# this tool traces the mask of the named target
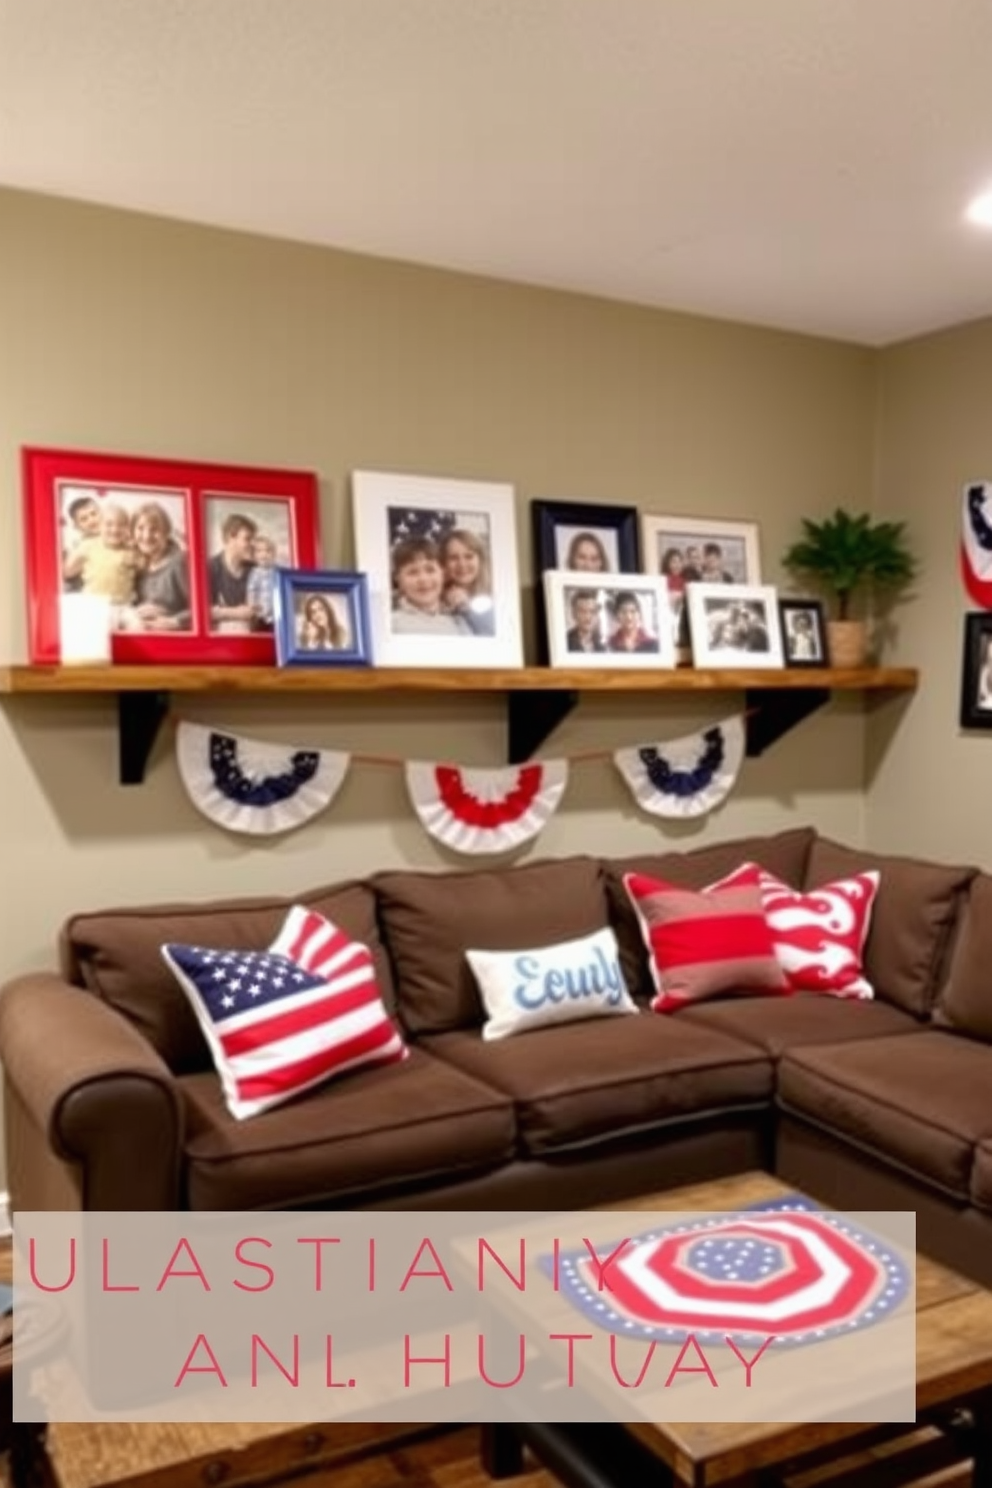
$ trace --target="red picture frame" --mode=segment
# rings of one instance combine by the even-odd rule
[[[30,447],[21,450],[29,644],[31,664],[56,666],[62,660],[60,597],[76,590],[107,595],[112,603],[111,658],[114,663],[181,664],[275,664],[274,618],[265,612],[266,594],[276,586],[266,568],[320,568],[317,478],[312,472]]]

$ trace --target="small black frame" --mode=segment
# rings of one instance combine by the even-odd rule
[[[961,729],[992,730],[992,611],[976,611],[966,614],[963,649],[959,721]]]
[[[824,607],[821,601],[814,599],[780,597],[778,602],[784,664],[786,668],[824,668],[830,665]]]
[[[571,530],[570,544],[579,543],[586,534],[602,549],[607,547],[607,572],[641,573],[638,509],[634,507],[581,502],[535,499],[530,502],[533,549],[534,589],[540,665],[549,665],[549,647],[542,575],[546,570],[567,568],[567,546],[563,551],[561,544],[563,532]],[[614,554],[617,564],[615,568],[609,563]]]

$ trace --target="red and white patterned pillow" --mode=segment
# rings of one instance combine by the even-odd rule
[[[863,953],[880,880],[879,871],[867,871],[805,891],[796,891],[754,863],[746,863],[718,884],[723,890],[740,882],[751,882],[758,872],[765,917],[774,942],[775,953],[794,991],[806,991],[852,999],[873,999],[875,990],[864,975]]]
[[[655,991],[651,1009],[662,1013],[724,994],[789,994],[789,983],[776,957],[773,941],[765,916],[758,869],[754,866],[750,872],[741,872],[731,885],[715,885],[698,892],[638,874],[626,874],[623,881],[642,932]]]

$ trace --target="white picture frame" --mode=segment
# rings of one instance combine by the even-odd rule
[[[686,591],[693,664],[696,668],[775,669],[785,667],[777,591],[774,586],[720,583],[690,583]]]
[[[678,553],[684,565],[684,582],[729,582],[760,585],[762,581],[759,528],[756,522],[729,519],[641,513],[641,550],[642,566],[646,572],[667,576],[666,556]],[[715,547],[719,550],[716,555],[707,555],[705,549]]]
[[[357,568],[367,574],[374,664],[380,667],[520,668],[524,665],[514,487],[506,483],[359,470],[351,478]],[[405,553],[411,561],[396,563]]]
[[[585,571],[545,570],[543,578],[551,667],[570,668],[674,668],[676,661],[674,629],[667,587],[658,576],[626,573],[594,574]],[[629,651],[622,643],[623,634],[628,633],[635,645]]]

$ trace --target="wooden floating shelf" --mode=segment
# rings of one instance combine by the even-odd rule
[[[747,721],[747,754],[754,758],[826,702],[833,691],[887,694],[912,692],[918,685],[919,673],[913,668],[694,669],[554,668],[539,667],[499,670],[443,668],[333,668],[210,666],[19,666],[0,667],[0,695],[115,695],[118,703],[121,783],[140,783],[173,693],[391,694],[498,693],[507,697],[508,761],[515,764],[528,760],[572,710],[583,692],[646,694],[744,692]]]

